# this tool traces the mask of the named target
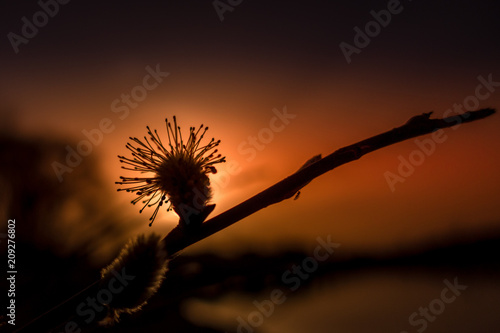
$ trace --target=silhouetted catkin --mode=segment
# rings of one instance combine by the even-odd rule
[[[101,284],[102,288],[108,288],[112,279],[115,279],[114,284],[121,285],[117,275],[126,275],[126,282],[122,283],[123,289],[114,294],[108,305],[108,317],[103,320],[101,324],[107,325],[118,321],[120,313],[132,313],[140,310],[142,306],[146,304],[148,299],[157,292],[165,276],[167,269],[167,254],[160,236],[153,233],[147,236],[143,234],[138,236],[127,243],[121,251],[118,257],[108,266],[101,271]]]

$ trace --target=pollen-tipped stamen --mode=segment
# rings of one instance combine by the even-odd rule
[[[172,123],[165,119],[168,142],[168,147],[163,143],[156,129],[152,130],[147,125],[147,136],[142,140],[135,137],[130,137],[131,142],[127,143],[126,147],[131,153],[133,157],[118,156],[125,170],[137,171],[142,173],[151,172],[154,176],[146,177],[123,177],[116,184],[124,186],[121,190],[133,192],[137,195],[132,202],[134,204],[141,202],[145,205],[140,209],[140,213],[147,207],[156,207],[150,219],[153,222],[157,216],[160,208],[165,204],[169,204],[166,211],[175,210],[182,219],[180,205],[186,205],[199,211],[199,202],[195,203],[196,193],[201,193],[205,195],[203,206],[207,204],[211,196],[210,184],[208,174],[218,172],[213,165],[217,163],[225,162],[225,158],[221,156],[215,148],[221,143],[213,138],[207,144],[202,146],[201,142],[209,128],[202,124],[198,128],[190,127],[187,140],[182,136],[182,132],[175,116]]]

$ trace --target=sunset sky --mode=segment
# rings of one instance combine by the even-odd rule
[[[99,158],[100,172],[111,190],[108,206],[144,221],[129,231],[130,235],[153,231],[165,234],[177,224],[175,214],[162,211],[150,229],[147,222],[153,208],[139,216],[140,207],[129,204],[134,195],[117,191],[114,183],[122,173],[117,155],[128,154],[125,145],[129,136],[143,137],[148,124],[166,138],[164,119],[175,115],[184,131],[202,123],[210,127],[208,136],[223,140],[219,148],[228,161],[212,179],[216,208],[213,217],[295,172],[305,161],[317,154],[327,155],[337,149],[404,124],[412,116],[433,110],[435,118],[454,114],[446,111],[465,104],[466,108],[500,107],[500,60],[498,1],[462,1],[385,1],[285,2],[245,1],[219,16],[211,1],[84,2],[75,0],[61,6],[33,37],[13,47],[11,32],[21,37],[25,15],[30,22],[41,8],[38,2],[2,4],[2,26],[0,94],[0,131],[31,138],[48,137],[61,139],[76,149],[76,143],[87,139],[82,131],[98,128],[104,119],[108,130],[90,154]],[[444,131],[446,136],[404,182],[390,186],[384,176],[388,171],[397,174],[400,162],[420,147],[412,140],[385,148],[325,174],[304,188],[298,201],[288,200],[267,208],[196,245],[193,250],[240,251],[251,245],[256,250],[271,249],[278,244],[295,244],[308,250],[318,236],[332,235],[332,240],[353,251],[390,250],[464,234],[500,229],[500,137],[498,114],[489,118]],[[385,27],[372,23],[369,39],[346,59],[340,44],[356,46],[356,34],[377,16],[385,18]],[[127,105],[123,95],[144,94]],[[278,121],[272,119],[286,111],[290,118]],[[163,73],[145,80],[155,70]],[[259,146],[253,146],[251,137],[257,137]]]

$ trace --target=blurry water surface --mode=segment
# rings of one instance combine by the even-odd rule
[[[262,316],[264,322],[259,326],[249,326],[251,330],[241,327],[236,332],[262,332],[271,333],[284,332],[293,333],[314,332],[318,333],[327,332],[347,333],[360,332],[386,333],[421,332],[498,332],[500,328],[500,286],[498,273],[468,271],[426,270],[392,268],[352,272],[339,278],[335,277],[324,277],[317,280],[305,290],[298,289],[293,293],[287,295],[284,303],[275,306],[273,313],[268,317]],[[266,290],[254,298],[238,293],[231,294],[214,303],[192,299],[185,302],[184,312],[187,317],[201,326],[217,328],[225,327],[228,332],[233,332],[238,323],[236,318],[241,317],[248,323],[248,317],[254,324],[259,324],[260,315],[256,314],[257,308],[252,302],[265,303],[270,297],[271,290]],[[448,304],[438,301],[446,285],[443,280],[448,279],[452,284],[457,277],[458,284],[468,286],[456,299]],[[428,308],[432,306],[436,314],[428,311],[429,320],[419,313],[421,308]],[[448,292],[443,295],[451,300],[453,293]],[[408,318],[413,315],[414,320],[412,325]],[[444,303],[444,309],[439,307]]]

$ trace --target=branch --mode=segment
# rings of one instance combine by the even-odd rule
[[[495,109],[488,108],[475,111],[469,111],[459,115],[441,119],[430,119],[432,112],[426,113],[412,117],[403,125],[399,127],[337,150],[331,154],[301,169],[295,173],[238,205],[203,223],[197,234],[187,235],[178,227],[173,229],[164,239],[168,253],[172,255],[183,249],[228,227],[242,219],[268,206],[292,197],[303,187],[315,178],[339,166],[358,159],[365,154],[408,139],[433,132],[439,129],[455,126],[462,123],[466,123],[485,118],[495,113]]]
[[[459,115],[441,119],[430,119],[431,112],[413,117],[402,126],[372,137],[349,146],[344,147],[321,159],[316,155],[295,173],[265,190],[238,205],[215,217],[202,223],[200,230],[195,234],[186,234],[179,227],[175,228],[163,239],[170,257],[174,256],[183,249],[228,227],[246,217],[268,206],[292,197],[302,188],[315,178],[339,166],[358,159],[363,155],[390,145],[418,136],[430,133],[436,130],[485,118],[495,113],[494,109],[487,108],[476,111],[469,111]],[[99,281],[96,281],[77,294],[33,320],[14,332],[40,332],[54,327],[70,317],[81,326],[85,326],[81,318],[75,316],[75,308],[90,295],[95,295],[99,290]]]

